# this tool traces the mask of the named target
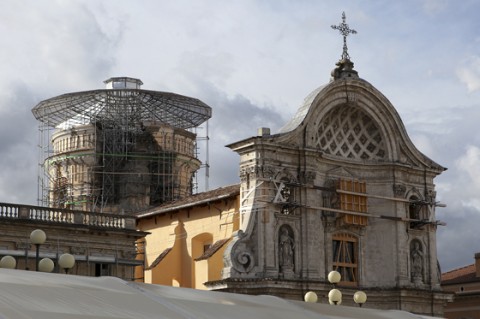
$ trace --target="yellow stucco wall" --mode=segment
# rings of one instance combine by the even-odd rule
[[[228,244],[223,245],[216,253],[206,259],[195,261],[195,259],[203,255],[207,245],[212,245],[217,241],[231,237],[233,232],[239,229],[239,194],[228,198],[179,210],[169,212],[159,215],[142,218],[138,220],[137,229],[152,233],[145,238],[145,265],[147,270],[142,274],[143,269],[137,269],[136,278],[143,278],[146,283],[202,289],[206,289],[203,282],[221,279],[221,272],[223,268],[223,253]],[[172,248],[157,265],[153,265],[156,259],[168,248]]]

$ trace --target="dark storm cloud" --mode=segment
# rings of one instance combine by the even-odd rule
[[[267,106],[261,107],[253,103],[245,97],[241,95],[237,95],[233,97],[228,97],[224,92],[219,90],[209,83],[201,81],[196,83],[199,88],[200,97],[203,101],[212,107],[212,118],[209,122],[209,130],[210,144],[209,142],[210,177],[209,186],[213,188],[239,182],[238,172],[239,168],[239,154],[224,146],[253,136],[257,135],[257,129],[261,127],[269,127],[273,133],[285,123],[284,119],[271,107]],[[201,151],[205,152],[205,148]]]
[[[4,88],[4,94],[0,95],[0,148],[1,152],[0,161],[0,167],[5,168],[0,171],[0,201],[7,202],[31,204],[35,204],[36,196],[37,182],[36,177],[37,173],[38,145],[37,125],[33,116],[30,111],[30,106],[34,104],[34,95],[24,83],[13,83]]]
[[[470,225],[480,225],[480,211],[476,208],[462,205],[457,202],[449,205],[445,211],[441,210],[437,217],[447,223],[447,227],[439,227],[437,231],[438,241],[438,256],[443,272],[474,263],[474,254],[479,252],[478,241],[478,231],[477,227],[471,227]]]

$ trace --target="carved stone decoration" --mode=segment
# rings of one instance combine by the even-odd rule
[[[325,189],[331,189],[331,191],[326,191],[326,190],[322,192],[323,206],[325,207],[339,209],[339,199],[338,194],[335,190],[335,180],[333,179],[327,179],[324,184]],[[323,215],[325,216],[334,217],[335,215],[336,214],[330,211],[323,211]]]
[[[411,273],[411,280],[415,285],[422,284],[423,282],[424,259],[424,255],[421,242],[418,240],[412,240],[410,247],[410,251]]]
[[[291,190],[289,186],[288,185],[284,185],[280,190],[280,193],[282,197],[285,202],[289,202],[291,198]]]
[[[227,247],[224,253],[224,265],[226,266],[224,269],[223,276],[235,276],[235,275],[248,273],[254,268],[255,264],[255,256],[253,252],[249,249],[249,245],[245,242],[247,239],[245,234],[241,229],[233,235],[234,237],[231,243]],[[226,274],[225,270],[231,268]]]
[[[253,255],[250,251],[246,250],[248,251],[240,251],[235,254],[232,265],[234,269],[241,273],[243,272],[247,273],[251,271],[254,266],[254,259]]]
[[[283,273],[290,273],[294,271],[295,263],[295,242],[293,234],[291,227],[287,225],[284,225],[280,227],[278,236],[279,240],[278,247],[280,271]]]
[[[406,190],[406,186],[401,184],[394,184],[393,186],[393,190],[395,197],[404,197],[405,195]]]
[[[427,202],[434,204],[436,200],[436,191],[430,189],[430,190],[427,191],[427,194],[425,198]]]
[[[262,169],[263,173],[263,177],[266,178],[273,178],[275,176],[276,172],[275,168],[271,166],[263,166]]]
[[[245,170],[242,169],[240,172],[240,179],[241,183],[246,183],[248,179],[248,175]]]
[[[245,168],[246,172],[250,177],[250,178],[254,178],[258,177],[258,173],[259,169],[258,166],[250,166]]]
[[[299,180],[303,183],[308,184],[312,184],[314,181],[316,177],[316,172],[312,171],[304,171],[300,173]]]

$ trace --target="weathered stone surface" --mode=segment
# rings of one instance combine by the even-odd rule
[[[320,89],[308,98],[295,117],[280,134],[259,136],[228,145],[239,154],[242,196],[240,210],[244,220],[241,226],[241,236],[236,236],[225,253],[226,266],[222,281],[209,283],[210,288],[245,293],[269,293],[290,298],[301,299],[306,290],[318,289],[320,295],[328,293],[327,273],[333,269],[333,237],[341,233],[355,239],[356,281],[343,283],[349,295],[357,286],[367,291],[369,307],[402,309],[424,314],[441,315],[446,296],[440,292],[436,253],[435,186],[432,180],[445,169],[418,151],[408,137],[404,125],[391,103],[369,83],[359,78],[340,78]],[[330,210],[338,199],[333,183],[340,179],[365,182],[368,199],[368,225],[355,225],[341,222],[343,213]],[[291,264],[285,267],[281,237],[285,229],[293,242],[290,248],[293,254]],[[411,223],[413,204],[419,205],[416,223]]]

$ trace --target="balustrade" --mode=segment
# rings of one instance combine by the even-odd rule
[[[36,206],[9,204],[8,203],[0,203],[0,218],[23,219],[27,219],[36,221],[40,221],[52,223],[75,224],[99,227],[123,229],[135,229],[135,218],[132,216],[122,216],[113,214],[71,210]]]

